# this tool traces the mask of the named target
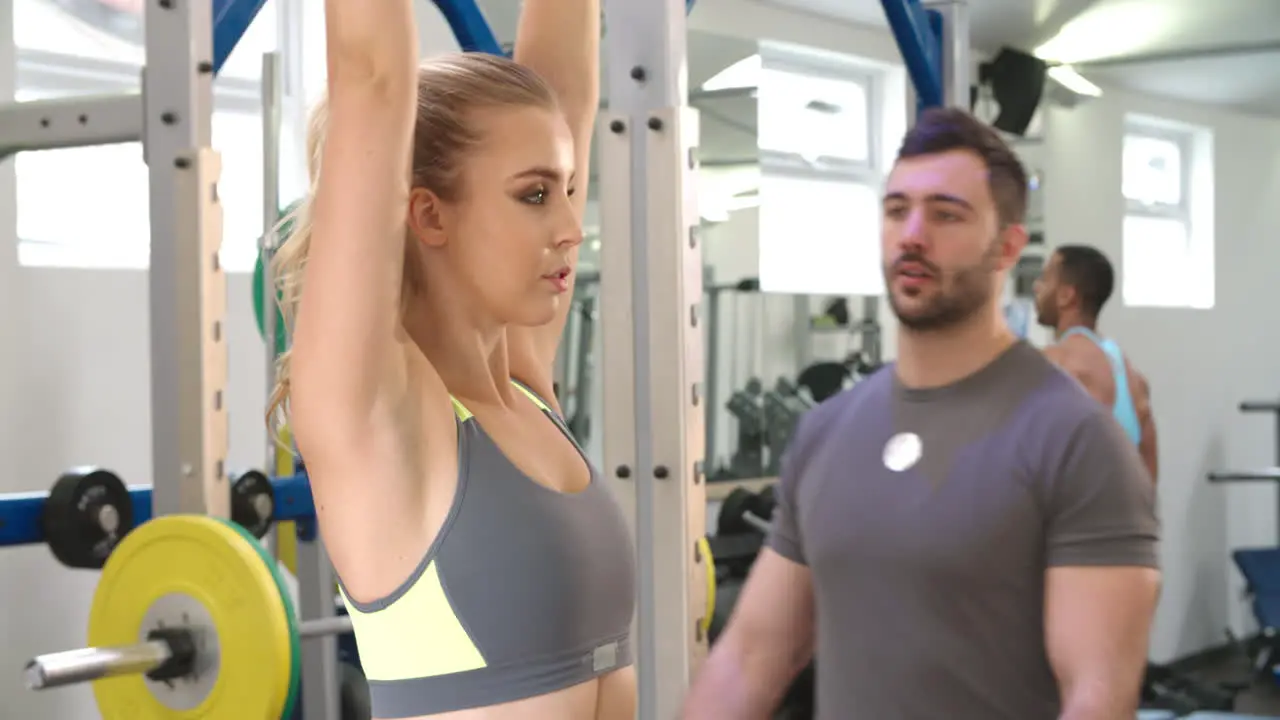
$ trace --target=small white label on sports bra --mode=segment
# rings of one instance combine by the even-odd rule
[[[598,647],[594,650],[593,657],[593,668],[595,672],[603,672],[611,669],[617,664],[618,648],[616,641]]]

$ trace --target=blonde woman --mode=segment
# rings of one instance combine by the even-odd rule
[[[322,533],[350,611],[377,718],[632,719],[636,708],[629,633],[635,597],[633,548],[623,515],[566,429],[552,390],[552,364],[569,309],[587,190],[589,148],[598,100],[599,0],[525,0],[513,61],[481,54],[453,54],[418,65],[412,0],[326,0],[328,95],[311,120],[312,194],[299,212],[298,229],[275,258],[285,315],[293,330],[292,351],[283,357],[272,412],[286,411],[310,476]]]

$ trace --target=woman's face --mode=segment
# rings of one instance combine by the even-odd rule
[[[461,190],[454,201],[425,200],[417,192],[411,210],[417,234],[425,246],[425,279],[430,302],[466,303],[466,309],[504,324],[535,326],[552,321],[561,302],[569,302],[567,269],[576,265],[576,251],[582,240],[582,230],[573,195],[586,191],[586,178],[576,178],[574,141],[560,112],[552,109],[526,107],[483,110],[470,116],[484,140],[466,156],[461,166]]]

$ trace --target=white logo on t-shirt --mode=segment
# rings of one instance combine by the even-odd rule
[[[922,456],[922,443],[920,437],[914,433],[908,432],[902,432],[891,437],[884,447],[883,456],[883,461],[886,468],[894,472],[902,472],[914,466]]]

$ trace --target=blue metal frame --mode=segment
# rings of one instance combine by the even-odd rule
[[[925,9],[919,0],[881,0],[888,21],[905,63],[910,78],[916,90],[919,111],[944,105],[942,58],[943,16],[939,11]]]
[[[462,50],[466,52],[479,52],[502,55],[509,54],[503,48],[474,0],[433,0],[435,4],[447,21]],[[686,0],[686,11],[691,12],[697,0]]]
[[[43,491],[0,496],[0,547],[44,543],[45,539],[41,525],[41,518],[48,494]],[[297,475],[272,479],[275,501],[275,522],[294,520],[299,523],[300,539],[305,540],[310,533],[315,511],[308,479],[304,472]],[[134,526],[138,526],[152,517],[152,489],[148,486],[134,486],[129,489],[133,507]]]
[[[214,33],[213,38],[214,74],[218,73],[233,50],[267,1],[265,0],[213,0],[213,17]]]
[[[462,50],[466,52],[478,52],[501,55],[506,54],[480,9],[474,0],[434,0],[435,4],[448,23]]]

